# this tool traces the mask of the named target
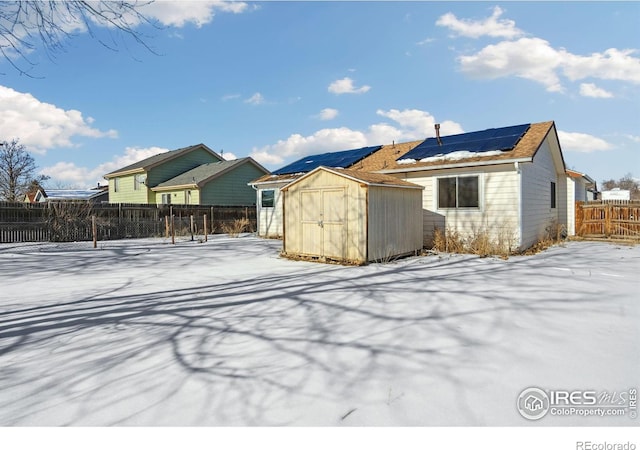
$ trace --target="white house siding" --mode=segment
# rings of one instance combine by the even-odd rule
[[[586,189],[584,183],[580,183],[580,180],[565,176],[564,182],[566,185],[566,206],[564,211],[559,211],[559,221],[564,222],[563,224],[566,228],[568,236],[572,236],[575,235],[575,201],[584,201]],[[582,196],[580,193],[581,189],[583,192]]]
[[[512,163],[483,167],[437,170],[411,173],[407,173],[403,179],[425,187],[423,194],[423,238],[425,247],[433,246],[433,235],[436,228],[442,229],[446,227],[467,236],[480,232],[489,232],[492,238],[496,240],[508,240],[510,244],[517,246],[519,239],[519,192],[520,186],[519,177]],[[467,209],[438,209],[437,178],[442,177],[447,177],[457,175],[475,175],[479,176],[480,207]]]
[[[544,237],[549,227],[554,224],[559,223],[560,214],[566,215],[566,190],[566,183],[560,182],[557,175],[547,137],[542,144],[536,154],[532,163],[521,163],[522,189],[522,231],[521,248],[528,248]],[[551,209],[551,182],[556,182],[556,209]]]
[[[257,191],[257,197],[256,201],[257,209],[258,233],[260,237],[277,238],[282,237],[283,231],[283,204],[282,195],[280,188],[288,183],[280,183],[278,184],[272,184],[260,187]],[[263,207],[261,203],[263,190],[274,190],[274,207]]]

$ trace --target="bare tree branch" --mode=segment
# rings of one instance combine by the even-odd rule
[[[139,25],[150,25],[156,28],[161,26],[140,11],[154,0],[108,1],[37,1],[28,1],[0,1],[0,54],[20,74],[31,76],[30,72],[36,64],[29,58],[29,54],[37,49],[43,49],[51,60],[58,54],[64,52],[68,41],[81,32],[86,32],[105,48],[115,51],[121,46],[126,46],[126,38],[130,39],[153,54],[157,54],[146,42],[147,37],[140,30]]]
[[[0,199],[3,200],[13,202],[21,201],[30,186],[34,186],[39,183],[48,179],[49,177],[42,175],[38,176],[35,174],[36,168],[34,158],[25,150],[25,146],[19,143],[19,140],[15,139],[10,142],[5,141],[0,144]]]

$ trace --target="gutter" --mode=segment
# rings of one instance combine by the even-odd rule
[[[531,158],[517,158],[515,159],[511,159],[497,160],[461,163],[447,164],[429,166],[411,167],[411,164],[406,164],[406,168],[393,169],[387,170],[381,170],[375,171],[378,173],[388,174],[389,173],[401,173],[425,171],[438,170],[445,169],[466,168],[480,166],[486,166],[508,164],[514,164],[522,162],[531,162]]]

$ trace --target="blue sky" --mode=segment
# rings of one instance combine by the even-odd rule
[[[138,26],[155,54],[123,37],[117,52],[104,48],[78,25],[73,38],[52,58],[38,47],[30,53],[30,76],[20,75],[4,60],[0,61],[0,140],[20,139],[34,157],[40,170],[51,177],[49,187],[90,187],[106,173],[153,154],[202,142],[230,158],[252,156],[272,171],[306,154],[423,139],[434,135],[434,123],[442,123],[442,135],[548,120],[555,120],[567,167],[586,173],[598,182],[630,173],[640,178],[640,2],[341,2],[160,2],[148,6],[146,10],[162,27]]]

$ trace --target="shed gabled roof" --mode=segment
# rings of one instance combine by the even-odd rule
[[[198,144],[155,155],[129,165],[104,175],[104,178],[108,179],[115,176],[147,171],[159,165],[196,150],[203,149],[209,152],[221,162],[223,158],[204,144]]]
[[[151,190],[164,190],[169,188],[184,187],[196,187],[200,188],[214,179],[219,177],[235,168],[247,163],[252,164],[266,173],[269,171],[250,157],[240,158],[240,159],[220,161],[201,165],[183,173],[175,177],[157,185]]]
[[[364,172],[346,169],[329,168],[328,167],[321,166],[305,174],[283,187],[282,190],[287,190],[292,186],[306,178],[307,178],[320,171],[324,171],[370,186],[377,186],[403,188],[418,189],[423,190],[425,187],[409,182],[405,181],[389,175],[378,173]]]

